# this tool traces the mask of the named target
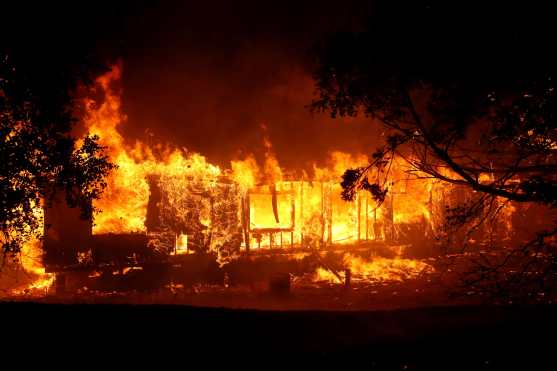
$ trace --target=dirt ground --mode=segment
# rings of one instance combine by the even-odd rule
[[[50,289],[34,290],[14,296],[4,297],[7,301],[70,304],[159,304],[184,305],[204,307],[223,307],[237,309],[282,310],[384,310],[446,305],[478,304],[482,302],[481,298],[465,296],[449,299],[451,287],[444,281],[440,281],[438,276],[430,275],[404,281],[372,282],[354,279],[348,288],[341,282],[314,281],[311,275],[292,277],[289,292],[274,292],[270,289],[268,280],[239,285],[230,285],[201,283],[188,286],[178,285],[170,285],[152,290],[100,291],[82,288],[75,291],[57,292],[54,284]]]

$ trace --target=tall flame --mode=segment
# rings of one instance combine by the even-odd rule
[[[197,154],[189,154],[184,150],[159,146],[157,156],[153,148],[140,141],[136,141],[133,146],[127,145],[118,129],[127,117],[121,113],[120,91],[116,87],[121,77],[121,66],[115,65],[111,71],[97,79],[96,89],[100,89],[104,96],[103,102],[98,106],[91,98],[86,102],[87,112],[85,123],[90,134],[99,136],[102,144],[108,148],[110,158],[119,167],[108,177],[108,186],[102,198],[94,203],[102,212],[96,215],[93,233],[144,232],[150,190],[147,178],[151,175],[156,175],[169,177],[187,174],[193,174],[206,178],[214,178],[221,174],[220,168],[207,162],[204,156]]]

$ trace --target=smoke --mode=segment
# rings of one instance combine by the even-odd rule
[[[330,151],[369,152],[375,147],[377,132],[367,120],[333,120],[324,115],[312,116],[307,107],[313,96],[312,70],[310,49],[324,36],[336,30],[354,29],[371,11],[371,2],[362,0],[343,1],[323,0],[267,2],[254,0],[193,2],[174,0],[124,0],[117,3],[101,0],[92,5],[64,1],[54,4],[11,4],[6,8],[7,20],[0,25],[3,34],[10,35],[8,45],[33,56],[25,59],[36,65],[45,64],[45,74],[50,74],[49,67],[76,54],[90,52],[108,61],[109,65],[119,58],[123,63],[123,111],[129,119],[121,129],[124,137],[132,143],[137,139],[150,143],[163,142],[204,154],[211,162],[228,167],[230,161],[253,154],[261,166],[265,159],[265,148],[260,123],[266,123],[268,136],[280,165],[289,169],[312,169],[313,162],[322,163]]]
[[[266,150],[264,136],[268,137],[279,163],[287,169],[311,169],[314,162],[324,163],[330,151],[369,152],[376,146],[378,129],[366,118],[334,120],[325,115],[312,115],[307,106],[313,98],[313,82],[311,74],[311,47],[329,32],[354,24],[354,7],[363,6],[357,2],[340,8],[331,2],[310,2],[293,7],[295,3],[269,6],[251,2],[236,3],[182,4],[175,2],[163,2],[129,19],[122,42],[123,76],[123,110],[129,118],[121,130],[127,139],[170,143],[207,156],[208,161],[228,167],[230,160],[253,155],[260,164],[264,164]],[[267,128],[263,133],[261,123]]]

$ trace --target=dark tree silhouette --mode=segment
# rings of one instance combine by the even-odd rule
[[[0,244],[1,252],[16,256],[24,242],[40,233],[40,214],[35,211],[52,198],[54,192],[65,191],[67,202],[72,206],[80,206],[84,217],[89,217],[93,211],[90,201],[100,195],[105,186],[103,178],[113,167],[94,136],[76,140],[75,127],[80,114],[77,96],[80,88],[91,84],[96,76],[105,70],[104,64],[99,62],[106,58],[96,53],[95,44],[100,37],[92,23],[92,19],[61,11],[61,6],[48,5],[44,9],[39,3],[33,10],[14,4],[6,7],[0,31],[5,36],[0,44]]]
[[[90,217],[93,211],[90,201],[98,197],[106,185],[102,179],[113,167],[94,137],[85,137],[78,145],[70,133],[76,120],[73,113],[74,105],[71,90],[77,82],[84,81],[82,76],[69,74],[64,81],[60,78],[55,85],[49,85],[50,89],[38,91],[29,80],[31,77],[11,63],[9,55],[2,55],[0,63],[0,159],[0,233],[3,252],[10,253],[18,253],[23,243],[40,232],[40,215],[33,210],[49,201],[55,191],[62,189],[66,191],[66,200],[71,206],[80,206],[84,217]]]
[[[406,5],[390,1],[388,5],[378,4],[368,27],[360,31],[334,34],[316,49],[317,63],[315,73],[317,98],[312,104],[312,109],[338,116],[366,114],[385,127],[386,143],[372,154],[370,166],[347,170],[343,178],[343,197],[350,201],[358,190],[368,190],[380,202],[388,192],[388,184],[378,181],[376,175],[387,170],[396,155],[405,160],[416,177],[432,177],[448,183],[469,188],[477,193],[476,202],[452,210],[452,225],[463,225],[474,220],[486,220],[486,215],[493,212],[494,199],[516,202],[530,202],[555,207],[557,203],[557,99],[554,85],[556,62],[550,47],[551,31],[546,9],[507,6],[494,9],[468,2],[435,3]],[[502,282],[519,282],[524,287],[526,277],[548,290],[548,278],[553,279],[557,257],[553,239],[557,233],[557,229],[541,232],[534,242],[527,243],[496,263],[484,259],[472,272],[474,276],[467,284],[490,282],[499,288]],[[520,279],[507,274],[502,278],[501,269],[517,255],[523,256],[520,267],[513,270]]]

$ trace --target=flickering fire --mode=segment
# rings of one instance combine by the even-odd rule
[[[394,241],[404,233],[399,226],[406,224],[419,225],[423,234],[433,236],[443,222],[444,200],[449,187],[433,179],[412,175],[407,171],[410,165],[402,160],[395,160],[387,173],[380,175],[389,187],[389,194],[381,205],[366,192],[358,192],[354,203],[341,200],[340,178],[346,169],[368,165],[368,156],[361,154],[352,154],[335,151],[328,153],[325,166],[313,165],[312,174],[290,171],[281,167],[263,123],[265,158],[259,163],[253,155],[231,160],[229,168],[222,168],[209,162],[203,155],[168,145],[126,141],[118,129],[127,118],[121,111],[120,91],[121,66],[117,65],[97,79],[93,93],[104,96],[101,101],[87,99],[84,123],[88,133],[99,137],[113,163],[119,166],[107,178],[108,187],[100,200],[94,200],[94,206],[102,211],[94,216],[93,234],[115,234],[136,233],[150,236],[149,246],[155,248],[170,243],[169,253],[173,255],[193,254],[200,251],[214,254],[221,266],[236,258],[239,254],[259,250],[303,248],[309,251],[340,245],[347,251],[343,258],[344,269],[350,269],[355,281],[399,281],[432,272],[433,268],[424,261],[404,258],[399,254],[394,258],[376,257],[365,259],[349,251],[365,243]],[[40,262],[40,242],[34,241],[26,246],[25,253],[38,258],[23,260],[24,268],[39,278],[26,289],[49,288],[55,277],[46,273]],[[147,219],[155,188],[161,194],[157,202],[156,228],[149,227]],[[318,268],[315,273],[315,281],[337,282],[339,276],[324,268]],[[512,229],[510,220],[513,210],[510,206],[502,212],[505,228]],[[293,252],[292,259],[299,260],[307,253]]]
[[[26,294],[33,295],[44,295],[50,288],[54,282],[55,276],[53,273],[46,273],[44,266],[42,263],[42,253],[41,244],[39,240],[32,240],[24,245],[20,254],[21,256],[21,263],[24,270],[32,282],[22,288],[18,288],[13,291],[13,294],[18,295]]]
[[[185,150],[164,148],[162,146],[150,147],[138,141],[132,146],[127,146],[122,136],[117,129],[126,118],[121,112],[121,105],[119,92],[113,85],[117,83],[121,76],[121,70],[119,66],[115,66],[110,72],[100,77],[97,81],[96,89],[100,89],[104,94],[104,100],[98,108],[93,100],[87,100],[88,114],[84,121],[90,134],[99,135],[102,144],[107,147],[112,161],[118,165],[118,169],[108,178],[109,185],[102,199],[96,201],[95,206],[104,211],[96,215],[93,233],[100,233],[145,232],[146,211],[149,194],[148,176],[156,174],[168,177],[177,176],[193,176],[209,182],[215,181],[222,171],[216,166],[208,163],[204,157],[198,154],[187,154]],[[155,151],[161,152],[159,156],[155,156]]]
[[[380,257],[374,257],[369,260],[349,253],[343,256],[344,267],[350,271],[352,281],[381,282],[401,282],[407,279],[414,278],[419,275],[433,273],[434,269],[431,265],[419,260],[409,259],[398,257],[391,259]],[[318,268],[315,273],[314,277],[314,281],[324,281],[332,283],[339,283],[338,277],[329,270],[322,268]]]
[[[21,281],[25,282],[22,286],[18,286],[12,290],[11,294],[16,296],[21,295],[44,295],[52,285],[55,278],[54,274],[46,272],[42,260],[43,253],[40,239],[44,230],[39,230],[35,232],[35,237],[25,243],[19,254],[19,260],[24,274]],[[33,211],[35,215],[40,221],[44,220],[44,215],[42,207],[34,207]]]

